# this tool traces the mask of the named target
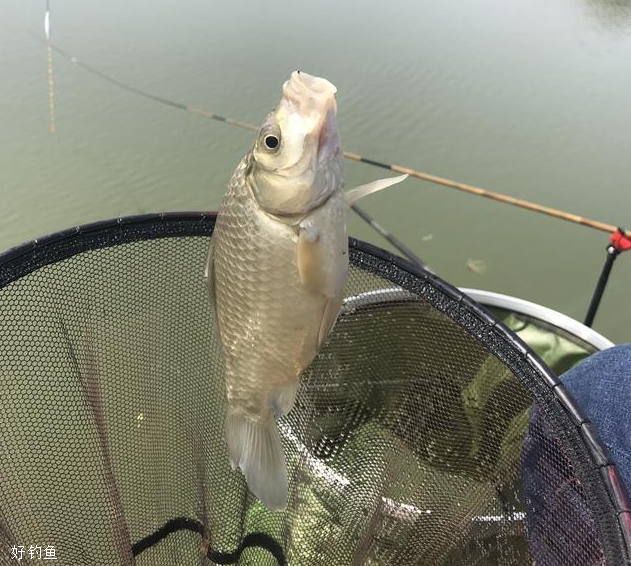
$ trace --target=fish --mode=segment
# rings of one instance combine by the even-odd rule
[[[357,200],[406,179],[407,175],[374,181],[348,191],[343,190],[343,156],[337,122],[336,87],[326,79],[295,70],[282,87],[283,95],[278,105],[265,119],[252,148],[239,163],[232,176],[218,212],[205,267],[205,275],[220,342],[225,376],[226,402],[225,432],[230,463],[233,469],[240,469],[251,492],[273,511],[286,508],[288,493],[287,469],[283,447],[276,420],[289,413],[294,405],[301,373],[311,363],[331,332],[341,309],[349,270],[347,226],[348,209]]]

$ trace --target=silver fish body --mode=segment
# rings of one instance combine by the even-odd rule
[[[283,394],[297,387],[299,373],[310,364],[337,317],[348,272],[348,248],[346,230],[347,203],[340,189],[331,195],[326,202],[306,215],[291,219],[275,217],[261,209],[248,186],[245,174],[247,158],[239,166],[234,174],[219,213],[214,234],[214,265],[217,312],[225,363],[227,396],[230,411],[254,421],[273,419],[270,410],[277,415],[285,414],[291,409],[291,403],[282,404]],[[306,267],[299,264],[299,251],[305,244],[301,242],[301,232],[316,232],[314,245],[322,249],[317,266]]]
[[[279,105],[267,118],[252,149],[240,163],[233,175],[218,215],[206,266],[206,274],[217,321],[224,360],[227,399],[226,436],[231,465],[242,470],[251,491],[271,509],[284,509],[287,497],[287,472],[283,450],[275,419],[288,413],[293,406],[301,372],[311,363],[333,327],[340,310],[348,274],[348,245],[346,225],[349,205],[356,200],[404,178],[375,182],[346,193],[342,191],[342,155],[336,121],[335,87],[325,80],[296,72],[283,87],[284,95]]]

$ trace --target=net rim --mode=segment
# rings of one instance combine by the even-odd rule
[[[489,291],[471,288],[460,288],[465,293],[483,305],[495,307],[517,313],[539,321],[575,336],[582,341],[601,351],[616,346],[613,342],[598,332],[576,320],[562,313],[539,304],[516,297]]]
[[[496,341],[504,342],[517,354],[519,365],[526,364],[553,395],[574,427],[578,430],[584,447],[591,458],[593,467],[598,470],[602,485],[616,513],[619,538],[620,553],[614,552],[612,556],[627,557],[623,563],[613,557],[611,564],[631,564],[631,504],[617,469],[595,428],[582,411],[570,393],[536,353],[500,321],[465,293],[433,274],[407,260],[371,244],[349,237],[349,255],[353,264],[363,269],[393,280],[406,289],[406,279],[410,280],[409,290],[420,296],[418,285],[428,285],[436,293],[433,298],[424,292],[422,298],[458,324],[464,316],[473,316],[478,324],[478,330],[465,329],[469,334],[482,343],[513,370],[516,360],[501,357]],[[208,236],[212,234],[217,212],[163,212],[107,219],[63,230],[11,248],[0,254],[0,291],[11,283],[45,266],[87,251],[143,240],[173,237]],[[610,552],[612,548],[611,537],[601,532],[603,545],[607,541]],[[384,264],[395,270],[389,275],[384,268]],[[109,235],[108,240],[99,239],[99,235]],[[119,233],[112,239],[112,232]]]

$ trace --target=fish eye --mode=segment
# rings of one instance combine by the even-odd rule
[[[264,137],[264,143],[267,149],[273,150],[278,148],[278,147],[280,143],[279,137],[273,134],[269,134]]]

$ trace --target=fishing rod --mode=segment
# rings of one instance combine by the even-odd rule
[[[595,220],[571,213],[468,184],[462,183],[407,167],[374,160],[353,152],[345,151],[343,156],[347,159],[404,174],[438,185],[486,198],[584,226],[610,234],[610,244],[607,248],[607,259],[591,301],[585,321],[586,325],[591,326],[593,322],[605,289],[614,260],[621,252],[631,250],[631,231],[626,231],[611,224]],[[122,82],[79,60],[51,42],[48,35],[47,42],[51,49],[85,70],[122,89],[162,104],[184,111],[252,131],[258,131],[259,127],[251,123],[219,115],[208,110],[195,107],[158,96]],[[425,263],[401,241],[382,227],[367,212],[353,204],[353,210],[366,222],[412,262],[426,269]],[[36,39],[43,40],[39,35],[29,31]],[[611,252],[611,245],[615,246],[615,251]]]
[[[350,160],[405,174],[428,182],[486,198],[581,225],[610,234],[616,233],[619,229],[616,225],[592,219],[501,193],[427,173],[416,169],[395,164],[390,164],[363,156],[355,152],[343,151],[344,157]],[[164,98],[142,90],[122,82],[81,61],[52,43],[52,49],[76,65],[110,83],[135,94],[184,111],[252,131],[259,131],[259,126],[251,123],[219,115],[207,110]],[[625,237],[631,238],[631,230],[624,232]],[[35,37],[41,41],[41,36],[29,31]]]
[[[592,327],[594,320],[602,299],[614,262],[621,253],[631,250],[631,239],[625,236],[625,230],[619,227],[616,232],[610,236],[608,245],[606,247],[606,259],[604,264],[588,308],[584,323],[587,327]]]
[[[74,64],[110,83],[129,92],[171,107],[238,127],[253,131],[259,131],[259,126],[243,121],[221,116],[204,109],[194,107],[158,96],[134,87],[118,80],[79,60],[59,47],[46,40],[52,49]],[[413,263],[424,269],[428,269],[424,261],[399,239],[383,227],[371,215],[354,203],[351,208],[360,217],[401,253]],[[32,35],[41,41],[42,38],[36,34],[28,31]]]

